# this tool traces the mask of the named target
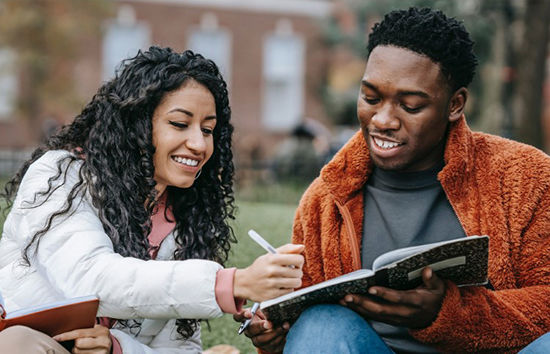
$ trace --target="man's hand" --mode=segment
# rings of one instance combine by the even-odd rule
[[[409,328],[424,328],[430,325],[436,318],[439,312],[445,294],[446,288],[445,282],[435,275],[430,267],[426,267],[422,272],[423,285],[411,290],[401,291],[375,286],[369,288],[369,296],[347,294],[340,302],[341,305],[346,306],[358,313],[367,319]]]
[[[261,310],[258,310],[255,316],[245,331],[244,334],[251,339],[254,346],[263,350],[273,353],[277,353],[282,352],[286,341],[286,335],[289,328],[289,324],[285,322],[282,326],[274,327],[272,323],[266,319]],[[239,313],[233,315],[234,320],[238,322],[243,322],[252,316],[249,308]]]
[[[70,340],[74,340],[75,342],[72,352],[76,354],[82,353],[107,354],[111,353],[112,342],[110,336],[109,328],[96,324],[93,328],[79,329],[57,335],[52,338],[60,342]]]

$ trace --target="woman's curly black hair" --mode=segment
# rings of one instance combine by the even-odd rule
[[[425,55],[434,62],[440,64],[442,73],[447,79],[450,87],[453,92],[462,87],[467,87],[473,79],[478,61],[473,49],[474,43],[462,23],[455,19],[448,17],[440,11],[427,8],[418,8],[412,7],[407,10],[396,10],[386,14],[381,22],[375,24],[369,36],[367,48],[368,57],[374,48],[380,45],[386,45],[400,47]]]
[[[3,191],[10,207],[28,166],[50,150],[64,149],[76,153],[60,161],[57,174],[48,181],[48,190],[37,192],[36,197],[44,197],[42,203],[50,196],[59,184],[64,182],[69,165],[81,161],[78,182],[74,185],[63,208],[50,215],[45,228],[35,234],[23,253],[25,260],[29,265],[29,250],[37,250],[40,239],[51,226],[55,218],[70,215],[74,202],[88,193],[99,214],[104,229],[111,239],[116,252],[122,255],[142,259],[150,259],[147,237],[151,229],[150,219],[156,203],[153,157],[155,149],[152,143],[152,117],[155,109],[166,94],[179,88],[191,79],[207,88],[215,98],[217,124],[213,132],[214,152],[191,187],[184,189],[168,187],[167,206],[172,208],[176,224],[175,231],[177,247],[173,255],[176,260],[195,258],[212,260],[223,264],[227,259],[231,242],[237,241],[228,222],[235,214],[233,187],[234,166],[232,160],[231,140],[233,128],[230,122],[231,115],[226,84],[214,62],[190,51],[177,53],[169,48],[150,47],[148,51],[139,51],[135,57],[125,60],[114,78],[103,85],[72,123],[65,126],[42,146],[36,149],[31,157],[8,183]],[[179,334],[188,339],[197,328],[199,322],[194,319],[181,319],[177,322]]]

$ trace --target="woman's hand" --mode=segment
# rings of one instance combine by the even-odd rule
[[[52,338],[60,342],[74,339],[75,343],[71,353],[79,354],[81,353],[92,354],[107,354],[111,353],[112,342],[108,328],[98,324],[96,324],[93,328],[79,329],[57,335]]]
[[[277,297],[288,293],[301,286],[302,268],[304,261],[304,257],[300,254],[305,249],[303,245],[287,244],[277,249],[278,254],[266,254],[259,257],[248,267],[244,269],[237,269],[235,273],[234,282],[234,296],[259,302]]]

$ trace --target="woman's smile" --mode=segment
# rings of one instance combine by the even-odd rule
[[[191,80],[186,82],[178,89],[167,94],[156,108],[153,115],[153,144],[156,150],[154,155],[155,179],[157,183],[157,191],[161,194],[168,185],[180,188],[188,188],[192,186],[197,175],[213,154],[214,146],[213,132],[216,125],[216,109],[214,97],[206,87],[195,81]]]

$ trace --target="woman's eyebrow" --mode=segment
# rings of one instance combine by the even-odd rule
[[[175,109],[171,109],[168,113],[179,112],[187,115],[191,117],[195,116],[194,115],[193,113],[189,111],[182,108],[173,108]]]
[[[179,112],[184,114],[192,118],[194,115],[193,113],[185,109],[181,108],[175,108],[171,110],[167,113]],[[215,115],[205,116],[204,120],[217,120],[217,118]]]

